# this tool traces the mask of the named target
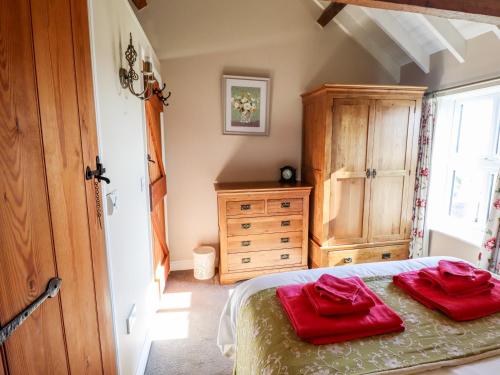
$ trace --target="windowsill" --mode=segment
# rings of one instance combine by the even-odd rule
[[[455,226],[451,228],[448,226],[430,226],[429,229],[431,231],[438,232],[445,235],[461,241],[471,246],[480,247],[482,246],[484,235],[484,231],[476,228],[459,227]]]

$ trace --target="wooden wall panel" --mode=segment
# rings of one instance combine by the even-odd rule
[[[29,0],[12,1],[0,0],[0,167],[2,174],[0,181],[0,270],[0,324],[4,324],[22,310],[45,290],[48,280],[58,274],[55,264],[49,208],[46,195],[46,181],[37,94]],[[68,370],[59,297],[46,301],[4,344],[11,374],[67,374]]]
[[[84,174],[85,166],[83,162],[82,144],[76,83],[77,79],[74,63],[70,4],[68,0],[32,0],[32,19],[34,31],[34,45],[43,140],[48,187],[58,271],[63,281],[61,292],[61,299],[66,336],[66,343],[70,368],[72,373],[102,373],[102,363],[93,279],[93,272]]]

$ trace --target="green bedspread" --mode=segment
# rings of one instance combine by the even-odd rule
[[[238,319],[237,338],[237,349],[235,371],[237,375],[278,374],[288,375],[367,374],[388,372],[409,373],[446,364],[450,365],[484,357],[496,355],[500,349],[500,314],[495,315],[469,322],[458,323],[437,312],[426,308],[409,297],[392,284],[392,277],[372,277],[364,280],[368,286],[402,317],[407,329],[402,333],[384,335],[337,344],[317,346],[301,341],[295,334],[290,323],[275,294],[275,288],[263,290],[250,297],[240,311]]]

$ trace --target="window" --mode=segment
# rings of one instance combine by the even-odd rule
[[[500,167],[500,87],[442,97],[439,102],[433,151],[429,200],[429,227],[446,233],[477,245],[481,243],[493,193],[495,179]]]

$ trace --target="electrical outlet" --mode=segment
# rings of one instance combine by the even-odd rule
[[[127,332],[127,334],[131,334],[132,330],[136,320],[136,314],[137,312],[136,305],[134,304],[126,320]]]

